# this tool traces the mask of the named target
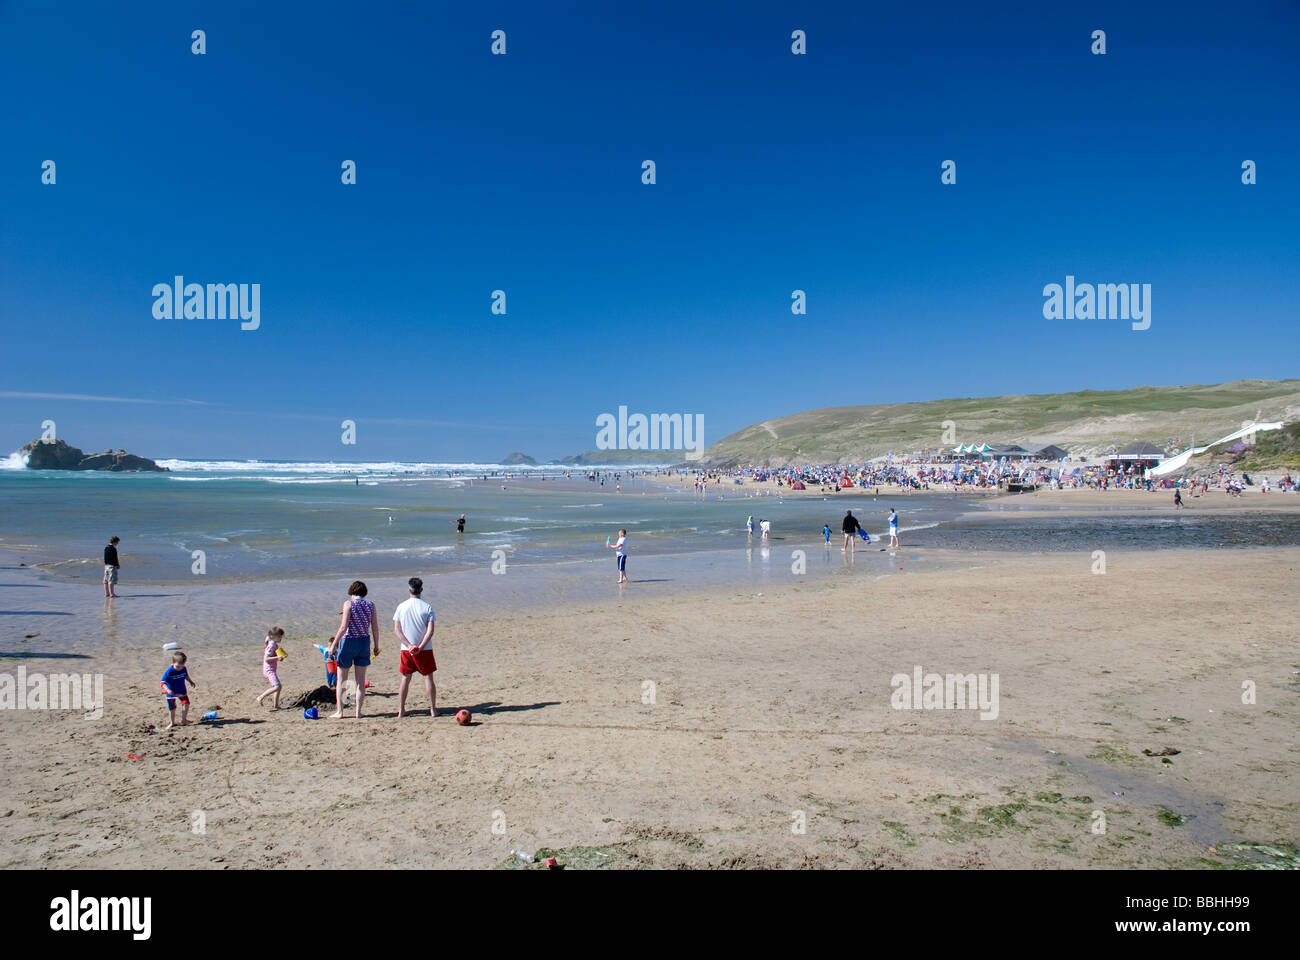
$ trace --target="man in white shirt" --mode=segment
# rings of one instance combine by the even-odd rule
[[[420,577],[411,577],[408,582],[410,597],[398,606],[394,615],[394,633],[401,646],[399,669],[400,674],[398,719],[405,716],[405,704],[412,674],[417,671],[422,675],[430,703],[430,717],[436,716],[436,688],[432,674],[437,670],[432,648],[432,639],[435,628],[435,616],[432,607],[420,597],[424,586]]]

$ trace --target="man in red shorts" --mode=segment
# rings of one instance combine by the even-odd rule
[[[423,583],[419,577],[411,577],[408,582],[410,597],[399,606],[394,615],[394,633],[401,646],[399,668],[400,674],[398,718],[405,717],[405,705],[412,674],[418,671],[423,676],[430,703],[430,717],[436,716],[436,688],[432,674],[437,670],[432,648],[432,639],[435,628],[435,614],[431,606],[421,598]]]

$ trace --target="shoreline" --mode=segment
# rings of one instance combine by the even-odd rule
[[[1010,494],[994,490],[918,491],[894,487],[871,489],[868,494],[856,487],[838,494],[770,489],[743,495],[729,485],[711,487],[703,502],[736,502],[738,509],[746,510],[745,501],[804,503],[819,498],[840,510],[840,500],[866,517],[860,506],[865,499],[926,497],[953,504],[958,513],[941,523],[956,525],[1009,515],[1023,520],[1104,517],[1167,517],[1300,515],[1300,495],[1252,491],[1239,498],[1217,492],[1184,498],[1185,508],[1175,511],[1170,491],[1096,490],[1083,488]],[[98,583],[101,561],[95,557],[41,557],[54,549],[36,544],[6,543],[0,538],[0,564],[18,565],[49,583],[79,584]],[[689,546],[643,539],[634,532],[634,561],[672,562],[681,558],[724,555],[747,546],[742,534],[723,546]],[[483,568],[483,557],[440,568],[417,555],[387,567],[365,571],[362,575],[380,579],[409,575],[408,570],[419,568],[420,575],[437,580],[471,574]],[[352,574],[325,572],[315,575],[264,576],[236,575],[210,577],[205,583],[225,585],[285,583],[298,584],[337,583],[341,578],[356,579]],[[513,567],[541,569],[565,566],[600,565],[604,553],[593,550],[592,558],[561,556],[554,559],[511,561]],[[814,548],[822,545],[821,534],[811,529],[807,535],[792,535],[787,525],[774,540],[783,547]],[[132,582],[140,586],[174,588],[195,582],[192,578],[144,578]],[[434,552],[453,549],[484,551],[483,545],[434,544],[424,549]],[[684,477],[671,484],[652,480],[671,492],[689,498]],[[1019,547],[991,542],[980,549],[1015,552]],[[839,545],[841,534],[832,522],[832,545]],[[928,542],[923,547],[928,553],[945,548]],[[903,550],[921,548],[904,538]],[[560,492],[569,493],[586,488],[575,484]],[[751,548],[762,545],[756,532]],[[90,570],[86,576],[64,570]],[[414,546],[399,552],[419,553]],[[897,508],[905,514],[908,510],[900,501]],[[622,495],[630,498],[639,494],[630,491]],[[744,526],[738,514],[734,523]]]

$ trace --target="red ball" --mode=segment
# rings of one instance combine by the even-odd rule
[[[459,725],[467,725],[471,722],[472,716],[469,710],[465,709],[460,709],[456,715],[456,720]]]

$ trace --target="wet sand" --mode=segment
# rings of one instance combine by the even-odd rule
[[[495,867],[515,848],[556,850],[571,867],[1191,867],[1290,863],[1300,826],[1296,765],[1300,686],[1294,645],[1300,548],[1111,553],[1103,575],[1087,553],[969,555],[928,549],[923,563],[905,551],[883,568],[876,553],[833,575],[765,586],[678,591],[650,583],[526,610],[460,620],[441,613],[436,639],[440,717],[430,720],[421,684],[413,684],[410,718],[396,720],[396,643],[385,637],[363,720],[304,720],[299,710],[258,707],[260,639],[269,619],[287,626],[286,699],[322,683],[321,661],[306,635],[326,633],[335,599],[329,585],[249,584],[245,595],[125,586],[110,615],[89,586],[39,583],[8,567],[1,671],[104,673],[106,704],[102,720],[60,711],[0,711],[0,754],[8,777],[0,817],[6,867]],[[969,710],[894,709],[892,676],[933,672],[999,675],[997,719]],[[221,721],[167,731],[157,680],[167,662],[157,624],[167,621],[184,638],[198,686],[192,716],[219,706]],[[399,584],[381,584],[381,619],[390,616]],[[478,724],[460,728],[451,717],[465,706]],[[1254,685],[1255,704],[1242,703],[1246,682]]]

